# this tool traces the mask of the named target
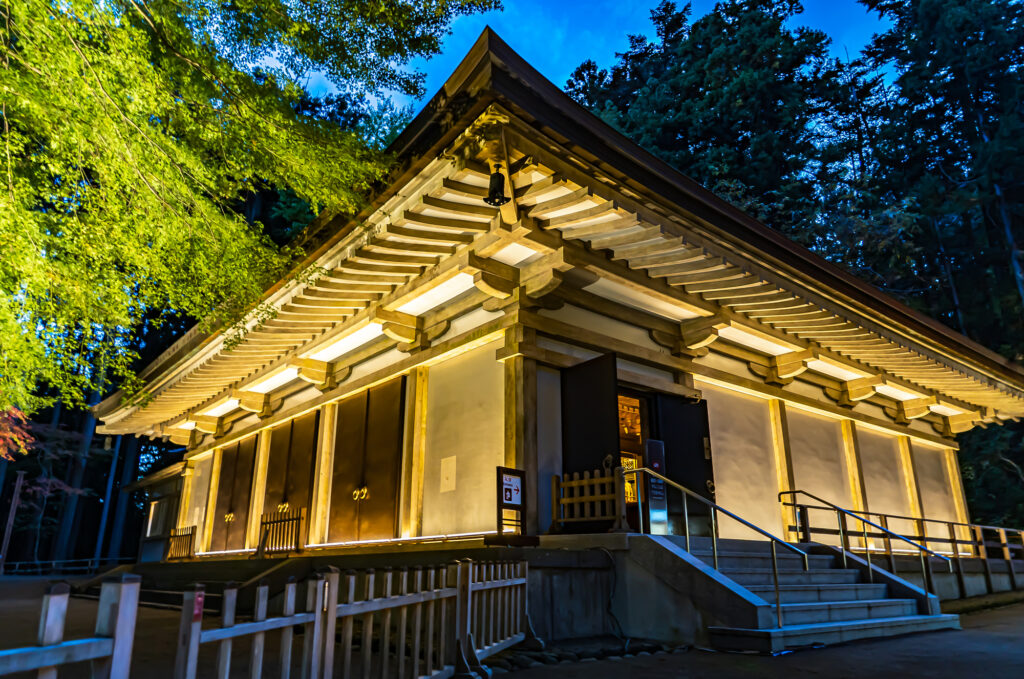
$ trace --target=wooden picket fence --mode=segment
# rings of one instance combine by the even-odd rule
[[[613,528],[621,528],[624,523],[623,509],[625,505],[625,481],[620,468],[612,472],[600,470],[576,472],[562,476],[556,475],[552,476],[552,526],[561,526],[567,523],[599,521],[613,521]]]
[[[248,673],[252,677],[263,677],[265,635],[271,632],[280,634],[277,676],[291,677],[293,636],[296,625],[304,626],[301,669],[303,679],[361,678],[442,679],[478,669],[482,659],[527,639],[542,648],[530,629],[527,605],[527,562],[474,563],[467,560],[440,566],[339,572],[331,567],[305,581],[306,600],[303,612],[296,612],[296,582],[286,584],[280,616],[267,617],[268,586],[257,586],[253,620],[236,623],[237,588],[225,588],[220,626],[203,629],[203,591],[200,585],[185,593],[174,679],[193,679],[197,675],[200,644],[218,643],[217,678],[226,679],[231,673],[233,640],[251,636]]]
[[[195,547],[196,525],[177,528],[172,528],[169,537],[166,558],[170,560],[190,559],[195,557]]]
[[[294,509],[264,514],[261,517],[259,536],[260,534],[259,554],[267,554],[291,552],[300,552],[304,549],[303,530],[305,515],[305,508]]]
[[[129,676],[140,584],[140,578],[133,574],[102,582],[94,636],[87,639],[63,640],[70,588],[65,582],[51,585],[44,596],[38,634],[38,646],[0,650],[0,675],[34,671],[40,679],[56,679],[59,666],[91,660],[93,678],[98,679],[125,679]]]

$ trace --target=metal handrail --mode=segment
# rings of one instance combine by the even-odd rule
[[[868,541],[867,525],[880,530],[886,537],[891,561],[891,539],[895,538],[913,546],[918,550],[922,571],[922,578],[926,591],[933,593],[934,587],[930,567],[925,558],[926,554],[939,558],[946,562],[949,572],[953,573],[953,561],[906,537],[872,521],[854,512],[806,491],[800,490],[781,491],[777,496],[781,503],[785,495],[793,495],[793,501],[788,503],[782,502],[786,506],[791,506],[806,510],[812,509],[836,511],[844,568],[847,563],[847,551],[852,551],[849,546],[849,534],[845,527],[845,517],[849,516],[863,523],[863,536],[865,557],[867,562],[869,581],[873,583],[873,572],[871,560],[871,551]],[[797,503],[796,495],[803,495],[825,505],[816,507]],[[804,510],[802,519],[808,537],[810,532],[809,515]],[[894,570],[892,562],[889,567]]]
[[[717,513],[721,512],[746,527],[768,538],[771,546],[772,570],[774,586],[776,616],[779,629],[783,626],[778,567],[777,543],[802,557],[803,571],[809,570],[809,559],[807,553],[773,535],[767,531],[674,481],[649,468],[626,469],[619,467],[616,471],[624,475],[631,474],[636,478],[639,474],[644,473],[659,480],[683,493],[683,505],[686,551],[690,553],[690,534],[687,496],[692,497],[710,508],[712,550],[714,570],[719,571],[717,523]],[[639,530],[643,533],[643,522],[641,517]]]

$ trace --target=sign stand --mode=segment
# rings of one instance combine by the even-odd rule
[[[485,544],[511,546],[535,546],[539,544],[539,537],[525,535],[525,511],[527,504],[526,495],[525,472],[522,470],[497,466],[496,485],[497,496],[496,501],[496,536],[485,536]]]

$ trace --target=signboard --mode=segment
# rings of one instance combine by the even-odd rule
[[[509,473],[503,470],[501,473],[501,497],[500,502],[506,508],[518,508],[522,506],[522,486],[523,479],[521,473]]]
[[[525,495],[525,473],[521,470],[498,466],[497,471],[497,532],[499,536],[507,532],[522,534],[526,500]]]
[[[667,488],[665,482],[659,479],[645,475],[649,530],[651,534],[660,535],[669,534],[668,515]],[[645,443],[644,458],[645,466],[661,475],[665,476],[665,454],[663,441],[652,439],[648,439]]]

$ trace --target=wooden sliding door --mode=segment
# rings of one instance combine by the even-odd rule
[[[245,548],[245,537],[250,501],[257,437],[254,436],[221,449],[221,463],[216,502],[216,512],[213,518],[213,527],[209,551],[239,550]]]
[[[328,534],[328,541],[337,542],[394,538],[397,530],[398,495],[402,446],[404,403],[404,378],[398,378],[344,400],[338,405]]]

